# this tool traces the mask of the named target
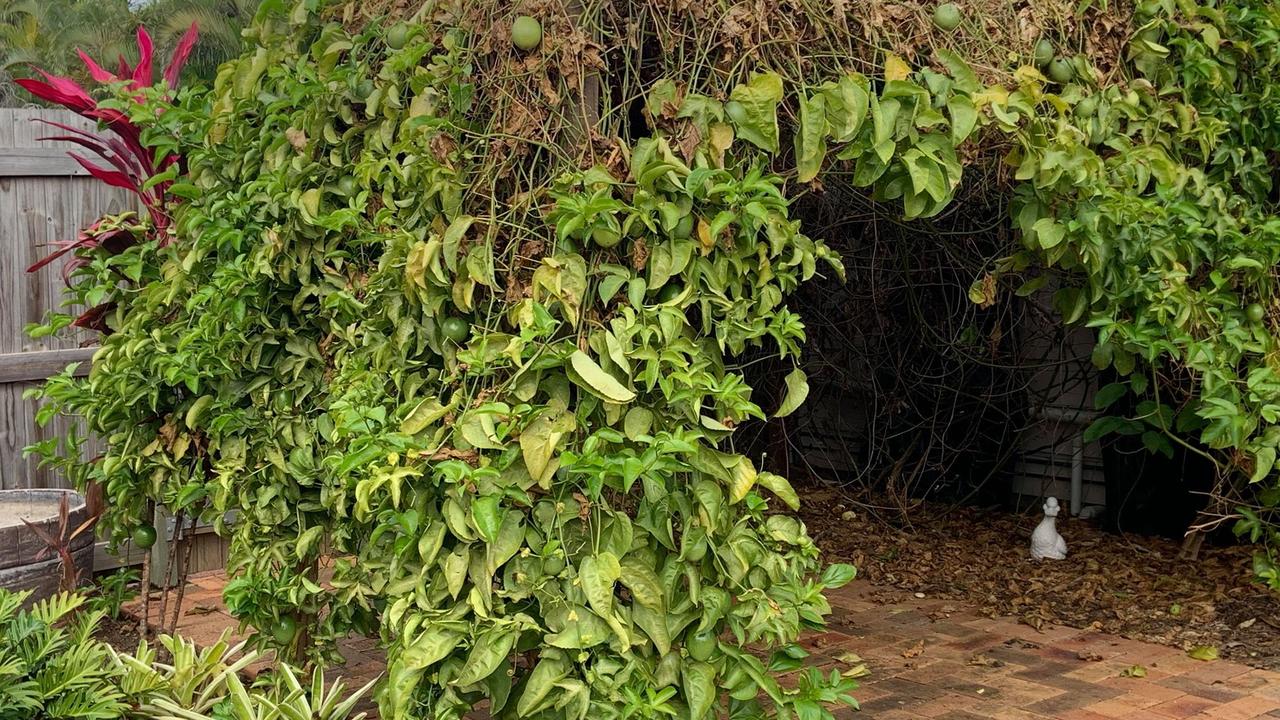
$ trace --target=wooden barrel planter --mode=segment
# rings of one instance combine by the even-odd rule
[[[28,603],[58,593],[63,575],[62,560],[58,552],[50,548],[43,537],[22,521],[27,521],[51,538],[61,538],[64,532],[59,514],[61,499],[66,498],[69,511],[65,531],[69,536],[90,517],[85,499],[75,491],[55,489],[0,490],[0,588],[15,591],[33,590]],[[70,541],[70,552],[80,583],[92,580],[94,557],[94,532],[90,527]]]

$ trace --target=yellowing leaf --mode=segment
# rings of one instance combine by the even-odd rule
[[[729,491],[731,503],[737,503],[744,499],[755,484],[757,476],[757,472],[751,461],[744,456],[738,456],[738,462],[729,468],[731,478]]]
[[[581,381],[579,384],[605,400],[617,403],[626,403],[635,399],[635,393],[605,371],[590,357],[580,350],[576,350],[570,358],[571,367]]]
[[[783,96],[783,84],[780,76],[772,72],[753,75],[747,84],[737,86],[731,91],[730,100],[725,106],[725,111],[740,137],[772,153],[778,152],[778,130],[776,110]]]
[[[1203,661],[1213,661],[1219,659],[1219,649],[1215,646],[1196,646],[1187,651],[1187,655],[1192,658]]]
[[[319,216],[320,193],[319,189],[313,188],[302,193],[299,199],[299,206],[302,211],[303,219],[308,222],[312,222]]]
[[[715,239],[712,235],[710,225],[704,218],[698,217],[696,229],[700,253],[703,257],[707,255],[715,248]]]
[[[420,432],[447,414],[452,407],[443,405],[437,397],[432,396],[421,401],[400,424],[400,432],[410,435]]]
[[[521,433],[519,441],[526,467],[534,481],[540,484],[554,471],[555,465],[551,462],[556,448],[565,433],[551,413],[544,412],[532,421]]]
[[[826,154],[826,138],[828,130],[826,116],[824,95],[818,94],[800,100],[799,127],[794,138],[798,178],[799,182],[808,182],[814,179],[820,170]]]
[[[994,104],[1002,106],[1008,103],[1009,93],[1005,88],[997,85],[989,87],[972,95],[972,99],[976,107],[980,109],[988,104]]]
[[[785,417],[794,412],[806,399],[809,392],[809,387],[807,381],[807,376],[802,369],[796,368],[784,379],[787,393],[773,417]]]
[[[911,70],[910,66],[896,54],[889,53],[886,58],[884,68],[884,78],[886,82],[898,80],[904,80],[909,77]]]
[[[798,495],[785,477],[767,472],[759,472],[755,481],[772,492],[793,510],[798,510],[800,505]]]
[[[733,128],[729,124],[716,122],[709,127],[708,145],[716,167],[723,167],[724,152],[731,146],[735,136]]]
[[[623,426],[624,433],[628,439],[635,441],[638,437],[650,434],[654,416],[651,410],[640,407],[630,408],[625,417]]]

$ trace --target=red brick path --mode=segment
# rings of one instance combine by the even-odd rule
[[[1052,627],[1039,631],[1010,619],[987,619],[956,603],[914,598],[892,603],[871,602],[866,583],[857,582],[830,597],[834,609],[828,633],[804,638],[815,665],[846,669],[862,660],[870,672],[855,695],[862,704],[861,712],[841,711],[840,720],[996,719],[1001,720],[1106,720],[1113,717],[1134,720],[1280,718],[1280,674],[1230,662],[1194,660],[1180,650],[1072,628]],[[214,573],[194,576],[186,594],[179,632],[204,644],[236,624],[223,610],[220,594],[226,576]],[[340,644],[348,665],[334,670],[349,684],[359,685],[383,671],[380,655],[373,641],[355,637]],[[1145,668],[1145,677],[1123,677],[1121,673],[1135,665]]]

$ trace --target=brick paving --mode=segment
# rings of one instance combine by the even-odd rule
[[[1038,630],[1012,619],[986,618],[958,603],[910,596],[895,602],[873,602],[869,585],[860,580],[830,595],[833,612],[827,632],[803,638],[815,666],[845,670],[862,662],[870,672],[856,693],[862,710],[839,710],[838,719],[875,718],[882,720],[982,720],[1105,720],[1122,717],[1127,720],[1245,720],[1280,717],[1280,674],[1226,661],[1204,662],[1190,658],[1181,650],[1073,628],[1051,626]],[[227,578],[218,572],[192,576],[178,630],[199,643],[209,643],[237,623],[224,610],[220,595]],[[333,670],[350,685],[360,685],[383,672],[377,644],[365,638],[348,638],[339,645],[348,663]],[[1145,669],[1146,677],[1126,677],[1121,674],[1136,665]]]

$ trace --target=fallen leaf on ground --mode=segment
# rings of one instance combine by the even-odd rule
[[[924,640],[919,640],[916,644],[902,653],[903,658],[913,658],[919,656],[924,652],[925,646]]]
[[[1123,670],[1120,674],[1121,677],[1140,678],[1146,677],[1147,671],[1145,667],[1141,665],[1134,665]]]
[[[1202,646],[1194,647],[1187,651],[1187,655],[1192,658],[1203,661],[1212,661],[1219,659],[1219,651],[1217,647],[1213,646]]]
[[[1040,645],[1036,643],[1018,638],[1012,638],[1003,642],[1006,646],[1024,649],[1039,649]]]
[[[971,657],[967,664],[971,666],[990,667],[994,668],[1004,666],[1004,662],[998,659],[979,653]]]

